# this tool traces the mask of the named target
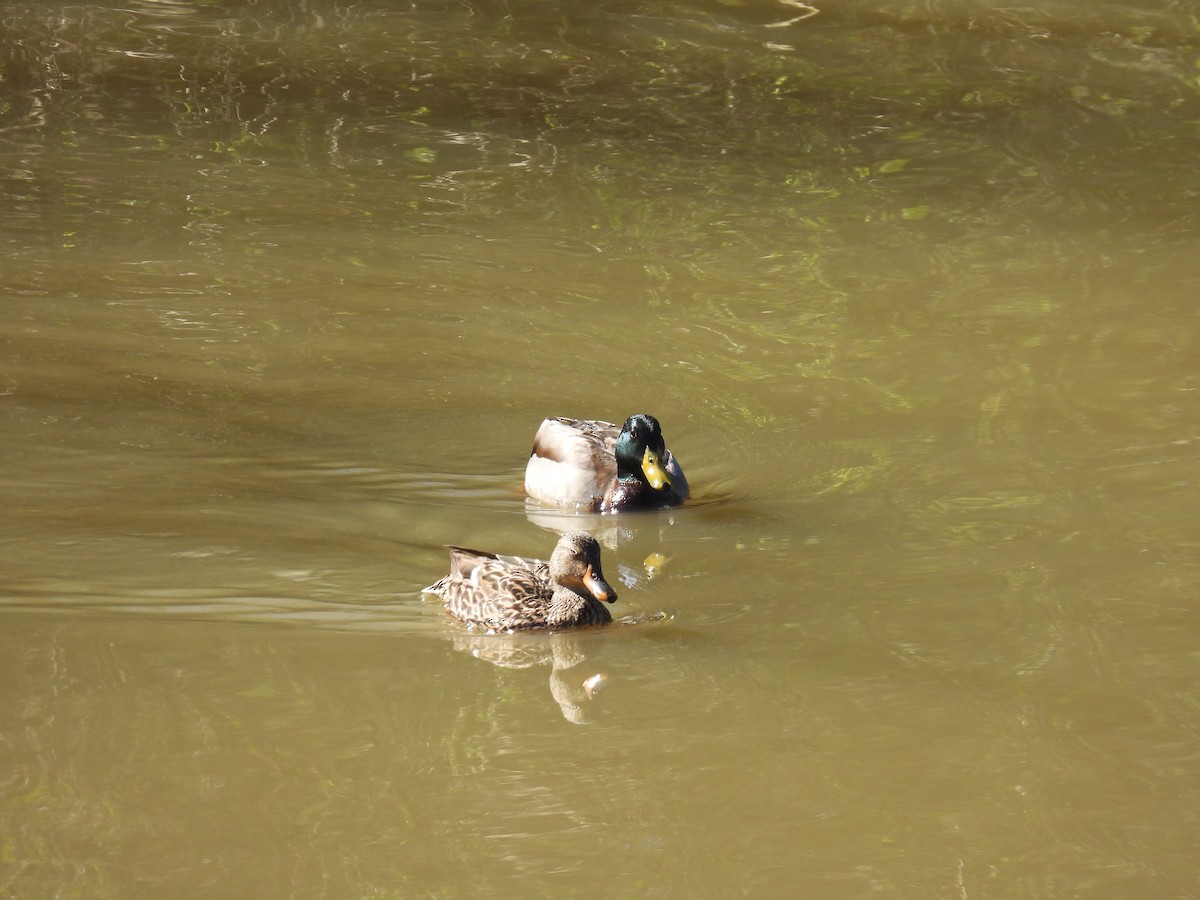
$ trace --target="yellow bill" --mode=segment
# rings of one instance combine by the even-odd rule
[[[644,454],[642,462],[642,469],[650,485],[656,490],[661,490],[665,487],[668,488],[672,485],[670,479],[658,456],[647,447]]]

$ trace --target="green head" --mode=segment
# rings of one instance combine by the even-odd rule
[[[619,481],[637,480],[646,484],[655,491],[668,491],[671,487],[671,481],[664,464],[665,444],[658,420],[647,414],[637,414],[626,420],[618,437],[615,450]]]

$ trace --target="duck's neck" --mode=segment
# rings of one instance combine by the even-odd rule
[[[564,626],[598,624],[611,622],[611,615],[601,602],[589,596],[586,597],[565,586],[557,585],[554,591],[547,614],[547,626]]]

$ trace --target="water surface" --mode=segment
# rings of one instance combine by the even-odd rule
[[[16,896],[749,896],[1080,897],[1191,896],[1198,890],[1197,497],[1200,47],[1191,13],[1175,4],[838,3],[811,16],[781,3],[186,3],[0,5],[0,204],[4,570],[0,580],[2,892]],[[604,569],[621,594],[615,627],[571,635],[471,635],[418,593],[447,569],[447,542],[544,557],[560,529],[582,525],[605,542]],[[695,492],[686,508],[642,516],[579,518],[527,508],[519,486],[532,435],[545,414],[618,419],[643,409],[658,416]]]

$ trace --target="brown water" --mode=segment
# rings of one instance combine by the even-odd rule
[[[1060,1],[1030,9],[960,2],[823,4],[815,17],[776,2],[132,3],[120,5],[0,4],[0,348],[4,570],[0,577],[0,894],[16,897],[411,896],[1200,897],[1200,527],[1200,168],[1200,40],[1190,5]],[[580,521],[605,540],[605,572],[621,592],[618,626],[574,635],[470,636],[417,593],[447,570],[446,542],[542,556]],[[693,486],[693,502],[671,513],[582,520],[527,511],[518,486],[534,428],[547,413],[618,419],[641,409],[657,415]],[[592,700],[581,684],[601,672],[607,686]]]

